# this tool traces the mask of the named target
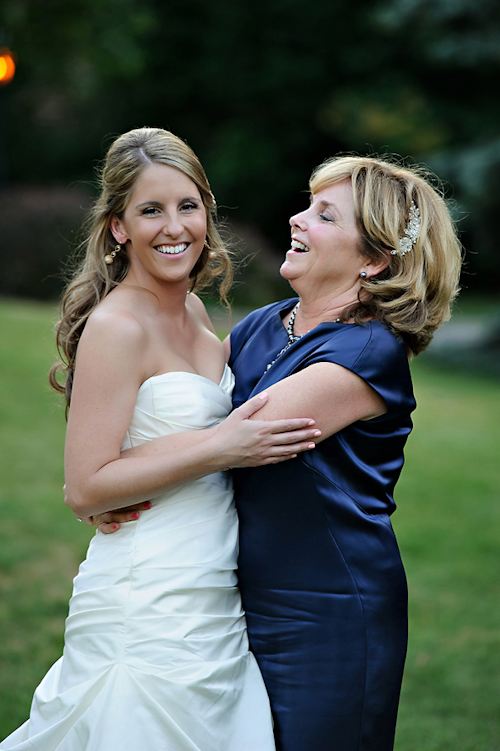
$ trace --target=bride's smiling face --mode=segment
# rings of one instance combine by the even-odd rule
[[[364,269],[367,259],[359,253],[360,234],[356,222],[351,180],[342,180],[312,195],[310,206],[304,211],[291,217],[292,240],[291,247],[280,270],[281,275],[301,294],[309,289],[317,293],[337,291],[341,292],[352,287],[359,279],[359,274]]]
[[[180,170],[164,164],[154,163],[144,168],[137,179],[122,219],[113,216],[110,229],[118,243],[126,244],[131,270],[142,278],[145,272],[160,281],[179,281],[187,279],[203,251],[207,230],[207,213],[196,184]]]

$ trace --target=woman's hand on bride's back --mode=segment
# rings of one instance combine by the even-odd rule
[[[269,420],[248,419],[267,403],[268,396],[265,392],[252,398],[236,409],[222,422],[215,428],[218,450],[224,465],[228,468],[252,467],[280,462],[296,457],[298,453],[315,448],[315,440],[322,434],[314,427],[315,421],[309,418],[301,418]]]

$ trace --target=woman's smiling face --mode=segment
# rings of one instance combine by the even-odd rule
[[[138,177],[122,219],[113,216],[111,230],[117,242],[126,243],[132,272],[140,279],[144,279],[145,272],[159,281],[174,282],[187,279],[202,252],[206,238],[207,226],[206,210],[196,184],[180,170],[161,163],[154,163],[145,167]]]
[[[281,275],[290,282],[293,288],[300,294],[309,292],[317,295],[328,294],[341,294],[354,286],[359,280],[359,274],[365,268],[368,259],[360,254],[359,249],[360,236],[355,217],[351,180],[343,180],[320,191],[312,196],[309,208],[291,218],[290,223],[292,230],[292,245],[280,270]]]

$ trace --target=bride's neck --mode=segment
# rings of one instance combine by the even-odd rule
[[[149,293],[155,301],[156,306],[163,312],[174,318],[185,315],[189,281],[174,282],[172,283],[164,282],[160,283],[146,275],[139,275],[129,272],[126,277],[121,286],[125,288],[129,287],[145,293]]]

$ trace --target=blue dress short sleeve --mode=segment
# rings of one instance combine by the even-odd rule
[[[386,401],[387,413],[370,421],[357,421],[318,444],[316,448],[284,463],[233,471],[236,503],[240,520],[239,580],[247,619],[251,647],[257,658],[271,699],[278,751],[389,751],[392,747],[406,645],[407,623],[405,576],[389,517],[395,508],[393,492],[403,464],[403,449],[411,428],[411,412],[415,406],[405,346],[377,320],[362,326],[327,322],[319,325],[278,356],[288,339],[281,317],[297,303],[291,298],[253,312],[232,330],[230,363],[236,378],[233,400],[234,407],[275,383],[318,362],[334,362],[361,377]]]
[[[415,407],[408,364],[408,360],[404,343],[378,321],[371,321],[362,326],[347,324],[337,324],[341,328],[304,358],[298,370],[320,362],[329,362],[337,364],[353,372],[370,385],[385,401],[387,408],[387,420],[412,411]]]

